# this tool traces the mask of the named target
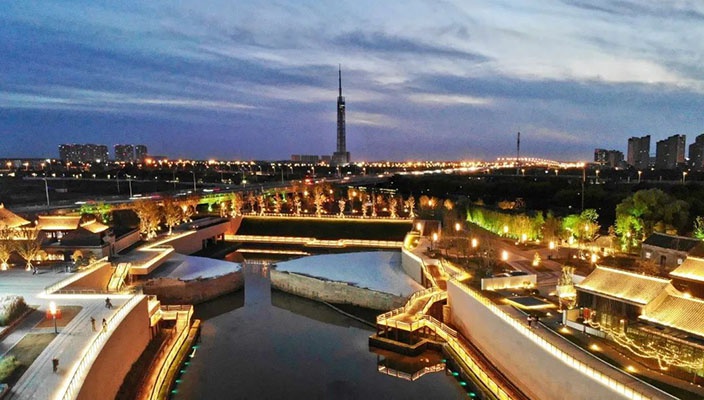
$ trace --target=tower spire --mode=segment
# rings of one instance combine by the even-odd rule
[[[339,83],[339,95],[341,98],[342,94],[341,77],[341,64],[338,65]]]

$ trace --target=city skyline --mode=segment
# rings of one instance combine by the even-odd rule
[[[291,154],[331,154],[335,148],[337,69],[340,62],[345,70],[347,148],[356,160],[449,159],[490,159],[513,154],[516,132],[522,132],[522,155],[567,160],[589,160],[595,148],[626,150],[627,138],[651,134],[654,142],[680,133],[692,138],[704,132],[700,45],[704,7],[696,4],[623,1],[606,6],[597,1],[567,0],[534,4],[511,1],[378,4],[361,2],[336,4],[334,8],[313,1],[290,4],[207,2],[195,8],[169,3],[113,3],[76,2],[70,9],[58,2],[5,4],[1,19],[3,63],[0,79],[0,157],[24,156],[51,157],[60,143],[143,143],[164,155],[203,159],[288,159]]]

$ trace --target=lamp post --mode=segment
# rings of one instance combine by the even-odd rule
[[[131,199],[133,196],[133,194],[131,180],[131,176],[128,175],[128,183],[129,187],[130,197]]]
[[[437,240],[438,240],[438,236],[437,232],[434,232],[432,236],[431,249],[432,251],[435,248]]]
[[[196,178],[195,171],[190,171],[192,172],[193,180],[193,191],[195,192],[197,191],[196,184]]]
[[[685,181],[687,175],[687,172],[685,171],[683,171],[682,174],[682,182],[684,185]]]
[[[49,311],[52,316],[53,322],[54,322],[54,326],[55,334],[58,334],[57,322],[56,319],[58,310],[57,309],[55,302],[51,301],[49,305]]]
[[[638,174],[638,183],[642,182],[641,181],[642,170],[641,172],[639,169]]]
[[[597,169],[595,172],[596,174],[596,182],[598,185],[599,181],[599,176],[600,170]]]
[[[47,203],[47,207],[51,206],[50,205],[49,193],[48,186],[48,182],[46,176],[44,178],[45,187],[46,199]]]

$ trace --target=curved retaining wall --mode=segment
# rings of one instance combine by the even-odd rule
[[[270,274],[272,287],[285,292],[314,300],[342,304],[349,304],[370,309],[386,311],[401,307],[405,304],[407,298],[382,292],[356,287],[343,282],[326,281],[301,275],[271,269]]]
[[[143,298],[113,331],[94,362],[84,380],[77,398],[79,400],[114,399],[125,377],[132,365],[139,357],[145,349],[151,338],[147,302],[147,297],[143,295]]]
[[[159,278],[147,281],[143,289],[144,294],[156,295],[161,302],[165,304],[198,304],[215,298],[225,294],[239,290],[244,286],[243,271],[237,271],[231,273],[216,277],[204,279],[199,279],[188,281],[166,278]]]

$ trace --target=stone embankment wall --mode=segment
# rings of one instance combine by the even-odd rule
[[[77,397],[77,400],[114,399],[125,377],[132,365],[140,356],[149,342],[151,337],[150,333],[147,297],[145,296],[116,328],[113,332],[109,332],[110,336],[89,371]]]
[[[386,311],[401,307],[405,304],[407,298],[372,290],[359,288],[343,282],[326,281],[301,275],[271,269],[271,287],[288,293],[318,301],[353,305],[378,310]]]
[[[188,281],[166,278],[159,278],[147,281],[143,289],[143,293],[157,296],[160,301],[165,304],[198,304],[241,289],[244,285],[243,274],[241,270],[224,275],[206,279],[199,279]]]
[[[603,399],[624,399],[622,395],[590,378],[586,375],[567,365],[555,356],[539,346],[502,319],[452,281],[448,281],[448,301],[451,307],[451,317],[453,325],[474,344],[514,383],[533,399],[555,400],[570,399],[574,400]]]

